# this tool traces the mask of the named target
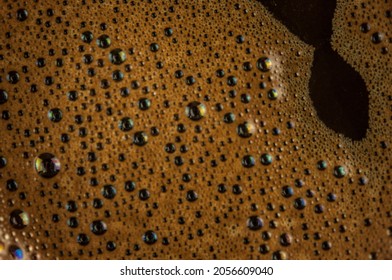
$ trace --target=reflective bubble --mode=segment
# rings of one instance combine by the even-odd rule
[[[265,57],[264,57],[257,59],[257,65],[256,63],[257,68],[263,72],[266,72],[272,69],[272,62],[269,58]]]
[[[254,166],[256,161],[255,161],[254,157],[250,155],[247,155],[242,158],[242,166],[247,167],[245,168],[250,168]]]
[[[119,65],[126,61],[126,52],[121,49],[117,48],[111,51],[110,50],[109,57],[109,61],[114,64],[117,65]]]
[[[142,131],[138,131],[140,132],[136,132],[133,137],[133,143],[138,146],[142,146],[146,145],[148,141],[148,137],[146,133]]]
[[[280,244],[283,246],[287,246],[291,245],[293,239],[291,235],[288,233],[283,233],[280,237]]]
[[[186,107],[185,112],[188,118],[194,121],[197,121],[202,119],[206,114],[206,109],[205,105],[197,101],[196,101],[189,103]]]
[[[346,171],[345,167],[341,166],[336,166],[334,169],[334,176],[338,178],[342,178],[346,175]]]
[[[19,74],[17,73],[19,72],[14,71],[10,71],[7,75],[7,81],[11,84],[15,84],[19,82],[20,78]]]
[[[276,89],[272,89],[268,91],[268,98],[271,100],[276,100],[278,97],[278,91]]]
[[[58,174],[60,170],[61,165],[59,159],[52,154],[50,153],[44,153],[39,155],[39,156],[35,158],[34,163],[35,169],[40,176],[44,178],[51,178]]]
[[[101,192],[104,197],[108,199],[112,199],[116,196],[117,192],[115,187],[112,185],[106,185],[102,188]]]
[[[294,193],[294,191],[292,187],[288,186],[284,186],[282,189],[282,196],[287,198],[292,196]]]
[[[278,251],[273,252],[272,257],[273,260],[287,260],[288,258],[288,256],[286,252],[280,250]]]
[[[250,122],[246,122],[239,124],[237,127],[237,133],[240,137],[244,138],[248,138],[252,136],[255,133],[256,129],[254,124]]]
[[[81,244],[79,245],[85,246],[89,244],[90,239],[86,234],[82,233],[78,235],[76,241],[77,239],[77,243]]]
[[[272,163],[273,159],[273,157],[269,154],[265,153],[267,154],[262,154],[260,160],[263,165],[270,165]]]
[[[260,217],[256,216],[250,216],[247,222],[247,227],[251,230],[258,230],[262,228],[264,224],[263,220]]]
[[[125,131],[129,131],[133,128],[134,124],[132,119],[128,117],[125,117],[123,118],[119,121],[118,126],[121,129],[119,130]]]
[[[17,182],[13,179],[9,179],[8,181],[7,179],[6,186],[7,190],[13,192],[17,190],[18,190],[18,186]]]
[[[0,89],[0,105],[6,103],[8,100],[8,93],[4,90]]]
[[[191,190],[189,192],[188,190],[186,197],[187,201],[192,202],[196,201],[198,199],[198,195],[195,191]]]
[[[48,115],[49,120],[51,120],[51,121],[56,123],[61,121],[62,119],[62,111],[58,108],[54,108],[49,110]]]
[[[90,225],[90,230],[96,235],[103,235],[107,230],[107,224],[100,220],[95,220],[97,221],[93,221]]]
[[[17,20],[21,22],[25,21],[28,17],[28,11],[24,9],[20,9],[16,11],[18,12],[17,13],[16,16]]]
[[[107,35],[102,35],[98,37],[96,41],[97,46],[104,49],[108,48],[111,44],[111,40],[109,36]]]
[[[94,38],[93,33],[89,31],[86,31],[82,33],[81,36],[82,41],[86,43],[90,43],[92,42]]]
[[[27,213],[23,211],[18,209],[11,212],[10,217],[10,223],[13,228],[18,229],[22,229],[26,227],[29,223],[30,222],[29,217]]]
[[[155,243],[158,239],[158,238],[157,234],[153,231],[149,230],[150,231],[146,231],[142,238],[145,243],[150,245]]]
[[[305,208],[306,206],[306,200],[302,198],[299,198],[295,199],[294,203],[294,207],[299,210],[301,210]]]
[[[24,254],[22,249],[19,247],[14,245],[10,245],[8,249],[9,253],[13,259],[18,260],[20,260],[24,258]]]
[[[4,156],[0,156],[0,168],[4,168],[7,164],[7,160]]]
[[[325,170],[328,166],[327,162],[323,160],[321,160],[317,162],[317,168],[320,170]]]

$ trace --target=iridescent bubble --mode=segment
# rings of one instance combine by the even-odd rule
[[[94,37],[92,32],[88,31],[86,31],[82,33],[81,36],[82,41],[86,43],[90,43],[92,42]]]
[[[156,233],[153,231],[150,230],[146,231],[142,238],[145,243],[150,245],[155,243],[158,239],[158,237]]]
[[[202,119],[206,114],[206,109],[205,105],[197,101],[196,101],[189,103],[186,107],[185,112],[188,118],[194,121],[197,121]]]
[[[10,223],[13,228],[18,229],[22,229],[26,227],[29,223],[30,222],[28,214],[24,211],[18,209],[11,212],[10,217]]]
[[[93,221],[90,225],[90,230],[96,235],[103,235],[107,230],[107,224],[100,220],[95,220],[97,221]]]
[[[260,217],[256,216],[250,216],[247,222],[247,227],[251,230],[258,230],[262,228],[264,224],[263,220]]]
[[[51,121],[56,123],[61,121],[62,119],[62,111],[58,108],[54,108],[49,110],[48,115],[49,120],[51,120]]]
[[[12,246],[9,246],[8,250],[13,259],[19,260],[23,259],[24,255],[23,250],[19,247],[14,245],[10,245]]]
[[[244,138],[248,138],[252,136],[255,133],[256,129],[254,124],[250,122],[246,122],[239,124],[237,127],[237,133],[240,137]]]
[[[24,9],[21,9],[17,10],[17,17],[16,17],[18,21],[22,22],[26,20],[28,17],[28,11]]]
[[[133,137],[133,143],[138,146],[142,146],[146,145],[148,141],[148,137],[146,133],[142,131],[138,131],[140,132],[136,132]]]
[[[96,43],[98,46],[99,47],[104,49],[108,48],[111,44],[111,40],[109,36],[107,35],[102,35],[97,38]]]
[[[126,117],[122,118],[119,122],[118,127],[121,129],[119,130],[125,131],[129,131],[133,128],[134,124],[132,119],[128,117]]]
[[[320,160],[319,162],[318,160],[317,167],[319,170],[325,170],[328,166],[327,162],[324,160]]]
[[[39,155],[39,156],[35,158],[34,163],[35,169],[40,176],[44,178],[51,178],[58,174],[60,170],[60,163],[59,159],[52,154],[50,153],[44,153]]]
[[[272,62],[269,58],[265,57],[263,57],[257,60],[257,68],[263,72],[267,72],[272,69]]]
[[[302,198],[299,198],[295,199],[294,203],[294,207],[299,210],[301,210],[305,208],[306,206],[306,200]]]
[[[190,190],[189,192],[188,190],[186,197],[187,201],[192,202],[196,201],[198,199],[198,195],[194,190]]]
[[[264,153],[266,154],[262,154],[260,160],[263,165],[268,165],[272,163],[273,159],[273,158],[270,154]]]
[[[90,239],[86,234],[82,233],[78,235],[77,238],[77,243],[78,243],[83,246],[85,246],[89,244]]]
[[[276,100],[278,97],[278,91],[275,89],[270,89],[268,92],[268,98],[271,100]]]
[[[4,90],[0,89],[0,105],[6,103],[8,100],[8,93]]]
[[[336,166],[334,169],[334,176],[338,178],[342,178],[346,175],[346,171],[345,167],[341,166]]]
[[[117,192],[115,187],[112,185],[105,185],[102,189],[101,191],[103,196],[108,199],[112,199],[116,196]]]
[[[117,65],[119,65],[126,61],[126,52],[119,48],[117,48],[110,51],[109,56],[109,61],[114,64]]]
[[[242,166],[247,167],[245,168],[250,168],[254,166],[256,161],[255,161],[254,157],[250,155],[247,155],[242,158]]]

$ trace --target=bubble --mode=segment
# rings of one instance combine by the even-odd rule
[[[235,114],[231,113],[227,113],[225,114],[223,119],[225,123],[229,124],[234,122],[235,120]]]
[[[86,43],[91,43],[93,41],[94,37],[92,32],[90,31],[86,31],[82,33],[81,36],[82,41]]]
[[[117,247],[116,243],[113,241],[108,241],[106,245],[106,249],[109,251],[114,251]]]
[[[73,200],[69,200],[66,205],[66,210],[72,213],[77,211],[78,207],[77,203]]]
[[[93,234],[98,235],[103,235],[107,230],[107,224],[100,220],[95,220],[97,221],[93,221],[90,225],[90,229]]]
[[[287,260],[288,258],[288,256],[286,252],[284,251],[279,250],[274,252],[273,251],[272,258],[274,260]]]
[[[242,166],[247,167],[245,168],[250,168],[254,166],[255,165],[255,161],[254,157],[250,155],[247,155],[242,158]]]
[[[98,37],[96,41],[97,46],[101,48],[105,49],[109,47],[110,47],[111,43],[111,40],[109,36],[107,35],[102,35]]]
[[[7,179],[6,186],[7,190],[13,192],[17,190],[18,190],[18,186],[17,182],[13,179],[9,179],[8,181]]]
[[[49,120],[50,120],[55,123],[60,122],[62,119],[62,111],[58,108],[54,108],[49,110],[48,115]]]
[[[256,64],[257,68],[263,72],[267,72],[271,70],[272,68],[272,62],[269,58],[265,57],[263,57],[258,59]]]
[[[139,198],[144,201],[148,199],[149,199],[150,196],[150,192],[146,189],[141,189],[139,192]]]
[[[259,252],[262,254],[266,254],[270,251],[270,247],[266,244],[263,244],[259,246]]]
[[[378,44],[381,43],[384,37],[384,34],[383,34],[379,32],[376,32],[371,35],[371,40],[374,44]]]
[[[12,258],[16,260],[20,260],[24,258],[24,254],[22,249],[19,247],[15,245],[10,245],[12,246],[9,246],[8,250]]]
[[[50,153],[43,153],[36,157],[34,161],[34,166],[36,171],[41,177],[46,178],[51,178],[58,174],[60,170],[61,165],[59,159],[52,154]]]
[[[138,131],[140,132],[136,132],[133,137],[133,143],[138,146],[142,146],[146,145],[148,141],[148,137],[146,133],[142,131]]]
[[[7,81],[11,84],[17,84],[19,82],[20,78],[19,74],[17,73],[19,72],[14,71],[10,71],[7,75]]]
[[[252,216],[250,217],[249,217],[247,222],[247,226],[249,229],[254,231],[259,230],[264,226],[264,222],[260,217],[256,216]]]
[[[287,246],[291,245],[293,237],[292,239],[292,236],[288,233],[283,233],[280,237],[280,244],[283,246]]]
[[[132,181],[126,181],[124,185],[124,189],[128,192],[130,192],[134,191],[136,187],[136,183]]]
[[[165,36],[169,37],[173,35],[173,29],[169,27],[167,28],[165,28],[164,31]]]
[[[294,207],[299,210],[303,210],[306,206],[306,200],[303,198],[298,198],[296,199],[295,199],[294,203]]]
[[[328,166],[327,162],[323,160],[321,160],[317,162],[317,168],[320,170],[325,170]]]
[[[25,9],[19,9],[17,10],[17,14],[16,16],[17,20],[21,22],[25,21],[28,17],[28,11]]]
[[[150,50],[153,52],[157,52],[159,49],[159,45],[157,43],[154,43],[150,44]]]
[[[227,85],[232,86],[233,86],[237,85],[238,81],[238,79],[234,76],[229,76],[227,79]]]
[[[270,154],[264,153],[266,154],[262,154],[260,160],[263,165],[270,165],[272,163],[273,159],[273,158]]]
[[[268,91],[268,98],[271,100],[276,100],[278,97],[278,91],[276,89],[272,89]]]
[[[197,101],[193,101],[186,106],[185,112],[188,118],[194,121],[197,121],[202,119],[206,114],[206,109],[205,105]]]
[[[282,189],[282,196],[288,198],[294,195],[294,191],[292,187],[288,186],[284,186]]]
[[[108,199],[112,199],[116,196],[117,192],[115,187],[112,185],[106,185],[102,188],[101,192],[104,197]]]
[[[250,122],[243,122],[237,126],[237,133],[240,137],[244,138],[248,138],[252,136],[255,133],[256,129],[254,124]]]
[[[7,102],[8,100],[8,93],[4,90],[0,89],[0,105],[1,105]]]
[[[90,239],[86,234],[82,233],[78,235],[76,241],[77,239],[77,243],[83,246],[85,246],[89,244],[90,240]]]
[[[110,51],[109,56],[109,61],[115,65],[120,65],[125,62],[126,58],[126,52],[119,48],[117,48]]]
[[[144,233],[142,238],[145,243],[151,245],[155,243],[156,241],[157,243],[158,238],[157,234],[153,231],[149,230]]]
[[[194,190],[190,190],[189,192],[188,190],[186,197],[187,201],[192,202],[196,201],[198,199],[198,195]]]
[[[24,211],[18,209],[11,212],[10,217],[10,223],[13,228],[18,229],[22,229],[29,225],[29,221],[30,222],[28,214]]]
[[[341,166],[336,166],[334,169],[334,176],[338,178],[342,178],[346,175],[346,171],[345,167]]]
[[[4,168],[7,164],[7,160],[4,156],[0,156],[0,168]]]
[[[147,98],[143,98],[139,99],[138,103],[139,109],[144,110],[142,111],[149,109],[151,106],[151,101]]]
[[[332,247],[332,243],[329,241],[324,241],[322,244],[322,249],[325,250],[330,250]]]
[[[124,75],[120,70],[117,70],[113,71],[112,75],[112,79],[116,82],[119,82],[123,80],[124,79]]]
[[[128,117],[125,117],[123,118],[119,121],[118,126],[120,129],[121,130],[127,132],[125,131],[129,131],[133,128],[134,124],[132,119]]]

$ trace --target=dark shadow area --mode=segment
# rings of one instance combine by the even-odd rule
[[[309,85],[311,98],[320,119],[329,127],[335,131],[349,137],[354,140],[359,140],[365,137],[369,119],[368,116],[368,92],[362,77],[331,48],[330,40],[332,33],[332,20],[337,0],[258,0],[273,14],[275,18],[281,22],[293,33],[306,43],[315,47],[314,61],[312,67],[312,74]]]

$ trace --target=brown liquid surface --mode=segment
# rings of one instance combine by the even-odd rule
[[[318,118],[309,95],[309,85],[314,48],[303,42],[270,14],[260,3],[251,1],[124,1],[46,1],[3,1],[0,10],[0,89],[8,93],[0,107],[1,156],[7,160],[0,172],[0,258],[18,258],[17,252],[23,252],[23,258],[47,259],[345,259],[392,258],[391,109],[392,76],[391,61],[391,1],[373,1],[362,6],[360,1],[338,1],[333,21],[332,47],[361,75],[369,92],[369,128],[363,141],[353,141],[327,128]],[[61,165],[59,173],[51,178],[40,177],[35,167],[36,157],[48,152],[57,157]],[[119,48],[126,53],[126,60],[118,65],[110,61],[109,53]],[[132,118],[133,126],[129,131],[119,129],[119,122],[126,117]],[[95,40],[107,34],[112,42],[108,48],[100,48]],[[59,108],[63,117],[56,123],[48,117],[48,111]],[[134,142],[139,131],[148,135],[143,146]],[[259,69],[256,64],[263,58],[270,58],[268,69]],[[94,34],[90,44],[80,39],[85,30]],[[119,82],[113,79],[114,70],[120,70],[124,77]],[[77,101],[68,99],[70,90],[78,92]],[[19,9],[27,9],[27,18],[17,17]],[[362,32],[360,26],[366,22],[371,26],[369,32]],[[164,151],[170,142],[175,148],[173,152]],[[128,181],[134,182],[134,188],[124,187]],[[115,194],[108,192],[108,184],[115,188]],[[18,72],[19,80],[15,82],[13,71]],[[318,166],[320,160],[327,164],[325,168]],[[120,94],[128,88],[129,94]]]

